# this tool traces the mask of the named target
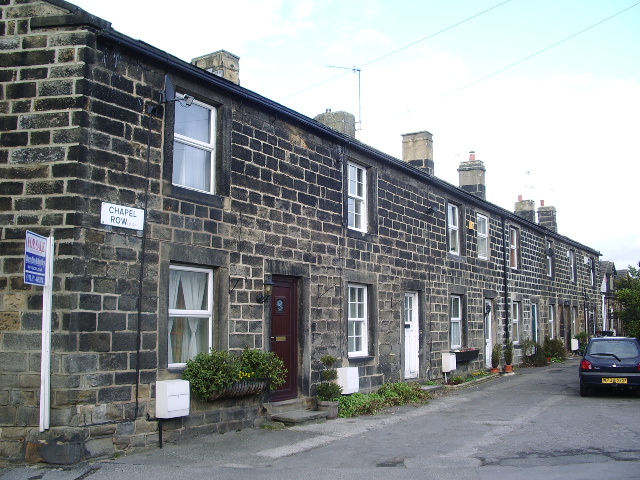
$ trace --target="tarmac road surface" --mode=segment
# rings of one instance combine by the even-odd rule
[[[0,470],[1,480],[94,480],[145,479],[224,480],[231,479],[300,480],[365,478],[369,480],[456,479],[528,479],[590,479],[607,480],[640,479],[640,397],[629,393],[598,393],[585,399],[578,394],[577,358],[562,363],[540,368],[518,369],[516,375],[505,375],[491,381],[439,395],[427,405],[393,408],[379,415],[336,420],[278,430],[253,429],[201,437],[114,459],[61,468],[31,466]]]

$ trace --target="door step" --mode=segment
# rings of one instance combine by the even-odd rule
[[[323,421],[327,419],[327,412],[314,410],[316,407],[314,398],[308,397],[299,398],[277,402],[270,402],[263,404],[272,421],[278,421],[288,425],[297,425],[307,423],[313,423]]]
[[[271,415],[272,421],[278,421],[283,423],[286,425],[298,425],[308,423],[315,423],[327,420],[327,412],[323,411],[305,410],[295,410]]]

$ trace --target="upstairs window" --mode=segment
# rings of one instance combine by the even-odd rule
[[[488,219],[486,216],[478,214],[477,217],[477,253],[479,258],[484,259],[489,259],[489,234]]]
[[[554,273],[554,267],[553,254],[554,256],[553,248],[553,244],[550,240],[546,240],[546,253],[545,251],[546,258],[546,273],[548,277],[553,277]]]
[[[519,248],[520,234],[518,229],[510,226],[510,236],[509,240],[510,252],[510,267],[514,269],[519,269]]]
[[[367,197],[366,171],[363,167],[349,162],[347,166],[348,184],[348,227],[363,232],[367,231],[367,208],[366,195]]]
[[[574,250],[570,250],[568,251],[569,261],[569,266],[570,270],[569,274],[571,283],[572,282],[576,282],[577,275],[576,274],[576,255]]]
[[[172,183],[178,186],[207,193],[215,193],[215,112],[215,108],[194,100],[190,106],[186,107],[177,102],[175,104],[174,143],[173,154],[173,172]]]
[[[459,211],[458,205],[448,204],[447,217],[448,233],[449,253],[457,255],[460,255]]]

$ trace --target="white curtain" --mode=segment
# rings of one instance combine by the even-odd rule
[[[169,310],[176,309],[178,296],[180,279],[181,279],[181,271],[177,270],[170,270],[169,289]],[[169,315],[168,322],[168,363],[170,364],[175,362],[174,357],[174,350],[176,347],[174,344],[174,337],[172,334],[174,323],[174,318]]]
[[[175,141],[174,144],[174,162],[173,183],[204,191],[210,191],[211,165],[211,152]]]
[[[202,310],[203,298],[206,286],[207,275],[202,273],[183,271],[181,274],[181,280],[185,303],[186,310]],[[183,342],[183,361],[193,358],[198,352],[198,337],[201,337],[203,332],[199,331],[203,324],[202,320],[198,318],[188,318],[189,334],[185,328],[185,336]]]

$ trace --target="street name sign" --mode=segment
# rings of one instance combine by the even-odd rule
[[[143,230],[144,220],[144,210],[125,206],[102,202],[101,213],[101,223],[107,225],[137,230]]]

